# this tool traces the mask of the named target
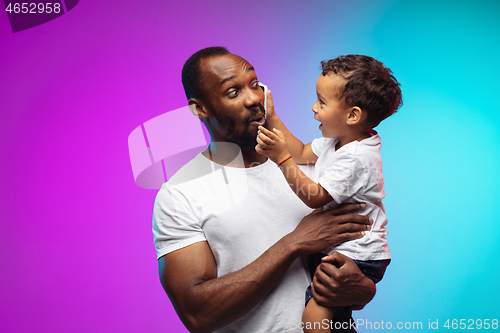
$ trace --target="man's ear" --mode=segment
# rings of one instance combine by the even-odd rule
[[[193,115],[200,119],[204,119],[208,117],[207,111],[202,102],[199,100],[195,98],[190,98],[188,102],[188,106],[189,110],[193,113]]]
[[[349,125],[353,125],[358,123],[361,121],[364,114],[364,113],[360,107],[354,106],[355,107],[351,107],[349,112],[347,116],[347,124]]]

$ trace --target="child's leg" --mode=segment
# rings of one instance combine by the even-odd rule
[[[316,303],[317,302],[312,297],[307,304],[303,313],[302,320],[304,327],[304,333],[330,333],[330,327],[329,323],[333,315],[333,309],[331,308],[324,307]]]

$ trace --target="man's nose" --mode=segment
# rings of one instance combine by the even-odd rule
[[[248,94],[245,102],[247,107],[248,107],[260,104],[260,102],[262,98],[263,93],[262,90],[253,89],[249,88],[248,90]]]

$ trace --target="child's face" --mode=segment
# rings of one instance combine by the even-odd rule
[[[319,129],[321,130],[323,137],[328,138],[340,137],[344,136],[349,127],[346,123],[350,108],[344,106],[338,97],[343,86],[343,78],[333,73],[325,75],[320,74],[316,84],[316,91],[318,99],[312,108],[315,119],[321,122]]]

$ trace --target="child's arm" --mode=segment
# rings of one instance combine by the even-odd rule
[[[255,147],[257,152],[265,155],[278,165],[291,188],[306,205],[311,208],[319,208],[330,202],[332,198],[322,186],[314,182],[303,173],[289,153],[285,139],[282,132],[274,128],[272,132],[259,125],[259,132],[257,139],[258,145]]]
[[[324,327],[325,319],[329,323],[333,316],[333,308],[324,307],[318,304],[317,303],[314,298],[311,298],[307,304],[304,310],[302,318],[302,322],[304,323],[304,333],[331,333],[330,326]],[[322,323],[321,327],[314,326],[314,323]]]
[[[291,134],[291,133],[284,125],[276,114],[274,110],[274,105],[271,93],[269,89],[267,97],[267,104],[266,119],[268,128],[271,129],[276,128],[282,132],[286,141],[286,145],[290,153],[297,164],[311,164],[317,161],[317,156],[312,152],[311,143],[304,145],[301,141]]]

